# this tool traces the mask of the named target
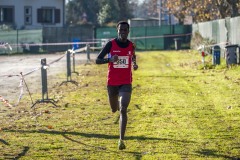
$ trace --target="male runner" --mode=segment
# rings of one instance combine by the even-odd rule
[[[133,43],[127,39],[129,32],[129,24],[124,21],[120,21],[117,25],[117,29],[118,37],[109,41],[100,52],[96,60],[96,64],[103,64],[108,63],[108,78],[107,85],[109,102],[113,113],[120,109],[120,138],[118,144],[118,148],[121,150],[125,149],[126,147],[124,143],[124,138],[127,122],[127,109],[130,102],[132,90],[132,68],[137,71],[138,67],[136,62],[135,47]],[[105,59],[106,54],[109,56]]]

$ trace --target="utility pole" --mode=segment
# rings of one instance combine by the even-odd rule
[[[159,8],[159,26],[161,26],[162,16],[161,9],[162,11],[162,0],[159,0],[159,6],[158,4]]]

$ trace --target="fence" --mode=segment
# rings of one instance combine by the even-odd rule
[[[203,36],[201,37],[207,38],[214,41],[214,43],[219,44],[223,44],[222,47],[224,47],[226,43],[231,44],[236,44],[240,45],[240,17],[236,17],[232,18],[228,18],[217,20],[206,22],[199,23],[197,24],[193,24],[192,31],[193,33],[198,32]]]
[[[205,38],[208,38],[215,41],[215,43],[223,43],[227,42],[231,44],[240,44],[240,17],[236,17],[232,18],[229,18],[206,22],[190,25],[167,25],[148,27],[131,27],[129,37],[132,41],[136,43],[138,50],[159,50],[174,49],[174,38],[181,38],[182,42],[182,48],[190,48],[191,33],[198,32]],[[0,42],[6,42],[11,45],[13,52],[32,52],[30,53],[41,51],[52,52],[63,51],[74,46],[73,42],[91,42],[100,41],[104,42],[109,39],[117,37],[116,27],[107,27],[105,28],[101,27],[95,28],[89,24],[89,26],[69,27],[59,28],[52,27],[44,28],[40,30],[8,30],[0,31]],[[0,45],[0,53],[4,53],[9,52],[9,48],[4,45]],[[61,45],[54,45],[54,43],[61,43]],[[79,48],[83,47],[80,44],[78,47]],[[103,44],[99,44],[100,47]]]
[[[138,50],[157,50],[174,49],[174,40],[175,38],[179,38],[182,40],[183,48],[190,48],[191,35],[192,29],[191,30],[191,25],[161,25],[163,26],[143,27],[131,27],[130,29],[130,33],[129,37],[136,45]],[[111,28],[107,27],[109,28],[96,28],[96,39],[101,40],[109,39],[117,37],[117,35],[116,28]]]
[[[102,44],[98,44],[97,48],[100,47],[108,40],[117,37],[116,27],[109,27],[105,28],[99,27],[94,29],[90,24],[89,26],[69,27],[45,27],[39,30],[22,30],[0,31],[0,35],[1,37],[0,42],[9,43],[12,48],[11,52],[5,45],[0,45],[0,53],[15,52],[35,53],[42,52],[59,52],[67,50],[69,48],[79,48],[83,47],[80,42],[102,42]],[[191,25],[161,25],[163,26],[143,27],[131,27],[129,37],[136,45],[138,50],[155,50],[174,49],[174,38],[180,38],[182,43],[182,48],[190,48],[191,34]]]
[[[72,48],[75,47],[75,50],[76,49],[84,47],[85,44],[78,43],[81,42],[95,42],[93,41],[94,37],[94,30],[92,25],[86,25],[88,26],[72,27],[47,27],[43,28],[43,43],[46,44],[57,43],[61,43],[61,45],[47,45],[43,46],[43,50],[50,52],[64,51],[68,49],[68,48]],[[69,42],[71,42],[74,44],[69,44]]]
[[[93,42],[94,36],[94,31],[93,26],[89,26],[71,27],[44,27],[43,29],[33,30],[0,30],[0,53],[14,53],[19,52],[28,53],[51,52],[61,52],[66,50],[75,46],[75,49],[81,48],[85,46],[80,42]],[[6,47],[8,46],[4,44],[9,44],[12,48]]]
[[[81,60],[85,59],[88,64],[90,61],[90,50],[95,48],[90,47],[88,43],[85,43],[85,47],[75,50],[69,49],[64,53],[51,55],[47,54],[43,55],[34,55],[28,56],[24,55],[14,56],[2,56],[0,60],[0,84],[1,88],[0,97],[0,108],[2,103],[8,107],[13,107],[18,105],[23,96],[26,91],[31,95],[30,91],[33,91],[35,93],[39,91],[39,87],[35,87],[39,84],[39,80],[41,79],[42,93],[42,98],[33,103],[32,99],[32,107],[38,103],[51,103],[56,106],[54,99],[50,99],[48,95],[48,82],[47,78],[51,77],[50,82],[52,81],[51,86],[55,86],[53,83],[59,84],[60,77],[54,78],[57,72],[60,73],[64,70],[63,66],[67,66],[66,71],[67,75],[66,80],[62,81],[61,85],[68,82],[76,84],[78,83],[71,78],[72,73],[78,73],[75,69],[75,57],[76,53],[85,52],[87,57],[83,58],[83,54],[77,54],[78,58],[82,57]],[[40,65],[36,66],[32,69],[34,62],[38,62]],[[47,75],[47,71],[53,71],[50,77]],[[53,66],[58,62],[62,62],[57,66]],[[40,78],[38,71],[41,70],[41,78]],[[40,63],[39,58],[41,58],[41,64]],[[16,72],[17,70],[21,70],[17,73]],[[49,59],[53,61],[48,62]],[[29,57],[30,60],[26,61]],[[17,86],[14,84],[20,84]],[[52,68],[49,70],[47,69]]]
[[[0,47],[0,53],[19,52],[24,52],[37,51],[35,50],[40,47],[37,46],[31,45],[28,44],[37,44],[42,43],[42,30],[0,30],[0,42],[4,43],[8,43],[11,47],[12,48],[4,47]]]

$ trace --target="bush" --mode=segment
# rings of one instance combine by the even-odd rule
[[[203,45],[205,46],[205,51],[206,53],[211,54],[211,47],[206,47],[207,46],[209,46],[215,44],[215,41],[213,40],[208,39],[210,38],[203,38],[201,34],[197,31],[198,32],[194,32],[192,37],[191,44],[191,48],[193,49],[197,49],[201,46],[199,45]]]

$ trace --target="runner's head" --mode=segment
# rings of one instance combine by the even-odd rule
[[[129,26],[128,22],[124,21],[120,21],[119,23],[118,21],[117,27],[118,37],[120,41],[125,42],[127,41],[127,39],[129,32]]]

